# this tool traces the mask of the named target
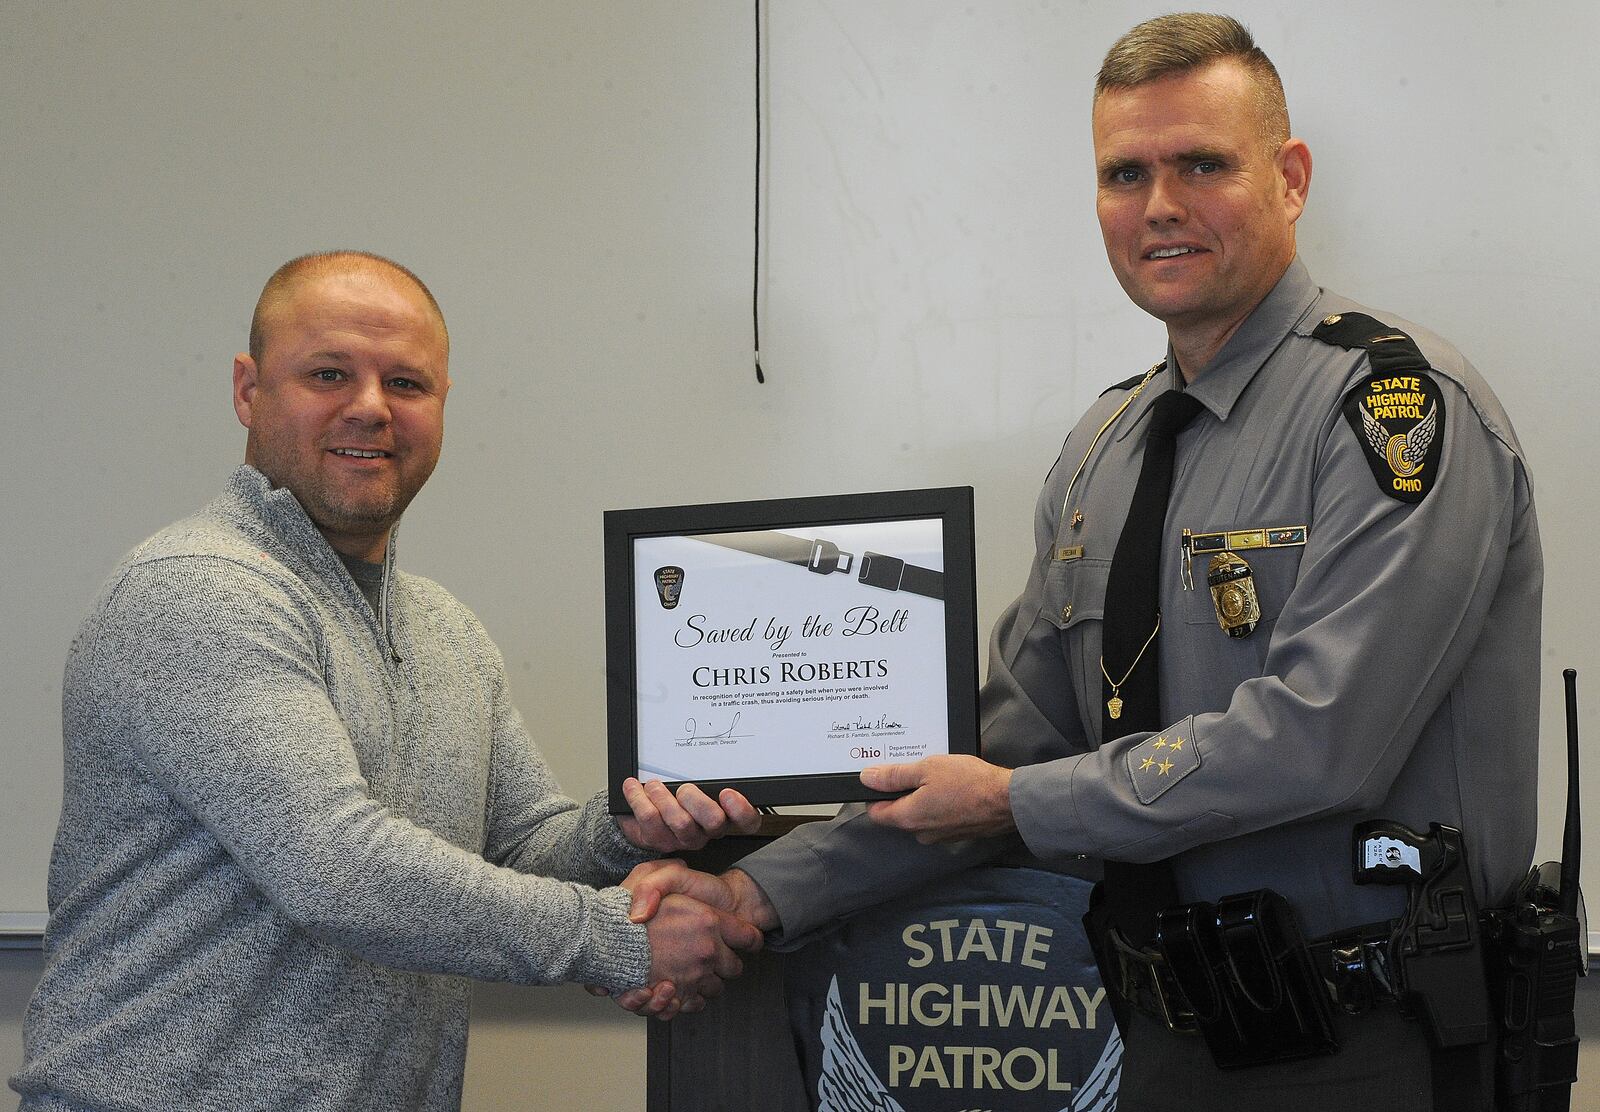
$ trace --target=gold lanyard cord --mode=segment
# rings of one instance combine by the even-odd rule
[[[1072,492],[1079,478],[1101,437],[1120,417],[1123,413],[1140,394],[1155,374],[1165,366],[1165,359],[1150,368],[1144,377],[1096,433],[1083,458],[1071,478],[1064,494],[1060,519],[1065,519]]]

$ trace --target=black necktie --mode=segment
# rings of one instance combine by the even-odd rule
[[[1157,398],[1151,408],[1142,468],[1108,574],[1102,634],[1102,743],[1128,734],[1161,729],[1158,656],[1159,578],[1165,517],[1173,479],[1177,434],[1203,409],[1200,402],[1187,393],[1172,389]],[[1156,912],[1176,901],[1170,867],[1164,862],[1148,865],[1106,861],[1104,895],[1110,920],[1135,944],[1144,944],[1154,933]]]

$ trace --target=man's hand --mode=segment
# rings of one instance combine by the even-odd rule
[[[680,861],[668,859],[642,863],[621,884],[634,895],[630,918],[636,922],[647,921],[668,907],[668,897],[690,898],[750,925],[759,942],[760,930],[778,926],[777,913],[759,886],[743,871],[734,868],[720,877],[690,869]],[[721,991],[720,981],[712,993],[699,992],[670,980],[654,980],[649,987],[630,990],[619,995],[615,1001],[627,1011],[667,1020],[680,1012],[694,1012],[703,1009],[706,998]],[[604,989],[590,988],[594,995],[608,995]],[[655,936],[651,936],[652,949],[655,953]]]
[[[761,889],[749,875],[736,868],[718,876],[694,870],[674,858],[642,863],[621,882],[634,896],[629,918],[636,922],[649,921],[664,896],[673,893],[683,894],[730,913],[763,930],[774,929],[778,924],[777,912]]]
[[[700,849],[709,841],[729,833],[756,833],[761,816],[742,794],[731,788],[725,788],[714,801],[694,784],[681,784],[675,797],[659,779],[644,783],[631,776],[623,782],[623,793],[634,817],[618,819],[618,824],[625,837],[638,847],[666,853]]]
[[[663,995],[668,999],[659,1016],[670,1019],[672,1005],[692,1011],[704,1006],[704,1001],[721,994],[725,982],[739,975],[744,967],[736,951],[753,952],[761,947],[762,933],[748,922],[682,894],[673,893],[663,897],[654,915],[646,925],[652,953],[649,977],[652,1002]]]
[[[967,755],[937,755],[914,763],[868,767],[859,774],[863,785],[879,791],[911,791],[895,800],[871,802],[867,813],[874,822],[913,833],[920,843],[927,844],[1006,834],[1017,829],[1008,798],[1012,771]]]

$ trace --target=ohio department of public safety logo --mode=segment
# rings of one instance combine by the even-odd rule
[[[1380,488],[1396,500],[1419,504],[1436,483],[1440,465],[1446,414],[1440,390],[1426,373],[1409,370],[1387,375],[1376,374],[1356,384],[1344,398],[1343,411],[1364,451],[1364,456]]]

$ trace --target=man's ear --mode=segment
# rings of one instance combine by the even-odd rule
[[[1286,210],[1291,224],[1297,221],[1304,209],[1309,192],[1312,169],[1311,155],[1308,146],[1303,140],[1292,138],[1284,143],[1279,152],[1277,162],[1285,187],[1285,200]]]
[[[233,404],[239,422],[248,429],[252,423],[253,400],[258,380],[258,369],[255,360],[246,353],[238,353],[233,362]]]

